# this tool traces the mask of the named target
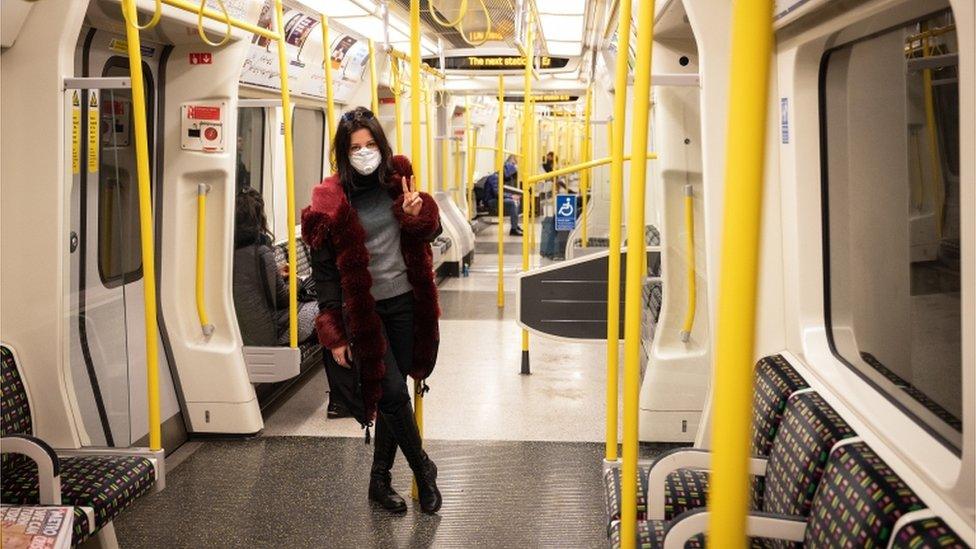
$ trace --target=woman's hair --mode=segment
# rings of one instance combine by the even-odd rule
[[[268,227],[268,223],[264,208],[264,201],[260,193],[255,189],[248,187],[238,193],[236,199],[235,222],[235,247],[241,247],[253,244],[270,244],[273,240],[273,236]]]
[[[381,185],[388,185],[389,175],[393,172],[392,159],[393,153],[385,134],[378,120],[370,110],[364,107],[358,107],[344,114],[340,118],[333,142],[332,152],[339,179],[344,189],[350,190],[357,174],[350,162],[349,155],[352,134],[361,129],[369,130],[381,155],[381,161],[377,171]]]

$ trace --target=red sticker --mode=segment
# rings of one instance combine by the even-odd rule
[[[200,106],[189,106],[187,110],[187,118],[194,120],[220,120],[220,107]]]
[[[379,101],[380,104],[393,104],[396,102],[395,98],[380,98]]]
[[[213,58],[212,53],[208,52],[200,52],[198,53],[189,53],[189,63],[192,65],[201,65],[205,64],[207,65],[212,64]]]

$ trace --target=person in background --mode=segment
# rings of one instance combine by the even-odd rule
[[[407,504],[392,488],[390,472],[399,446],[414,473],[422,512],[437,513],[443,501],[436,483],[437,467],[424,450],[411,405],[407,375],[423,384],[434,368],[439,343],[437,286],[434,281],[430,243],[441,231],[438,206],[432,196],[416,191],[411,163],[405,156],[394,156],[381,125],[370,110],[359,107],[341,116],[332,144],[337,173],[326,178],[313,189],[311,205],[302,212],[302,237],[312,250],[311,263],[319,304],[316,326],[320,343],[329,349],[336,364],[357,373],[362,409],[353,411],[367,431],[376,418],[375,443],[368,492],[369,500],[392,512],[405,513]]]
[[[546,155],[543,162],[542,167],[543,165],[543,170],[547,173],[552,172],[554,168],[554,151],[549,151]]]
[[[519,196],[513,193],[504,190],[503,206],[510,216],[510,236],[522,236],[523,232],[519,224],[519,216],[521,212]],[[498,173],[494,172],[485,178],[484,189],[485,200],[490,214],[497,212],[498,204]],[[504,165],[504,185],[517,185],[517,167],[514,156],[509,156]]]

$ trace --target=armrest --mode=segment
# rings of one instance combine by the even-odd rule
[[[800,517],[759,512],[752,512],[746,516],[746,536],[754,538],[768,538],[799,542],[803,542],[808,520]],[[707,530],[710,513],[707,509],[698,509],[683,513],[673,521],[665,531],[664,549],[683,549],[687,540]]]
[[[647,484],[648,492],[647,496],[648,514],[648,519],[657,520],[664,520],[666,492],[665,487],[665,480],[670,474],[679,469],[711,469],[712,451],[695,448],[682,448],[665,452],[654,462],[649,471]],[[749,475],[765,476],[767,463],[765,458],[750,457],[749,462]]]
[[[0,439],[0,445],[4,454],[11,453],[25,455],[37,464],[39,492],[39,503],[43,505],[61,505],[60,463],[58,457],[52,448],[41,439],[26,435],[8,435]]]

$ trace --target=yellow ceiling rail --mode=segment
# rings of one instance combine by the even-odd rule
[[[233,27],[273,40],[278,40],[280,36],[279,33],[256,25],[232,18],[228,18],[223,14],[212,9],[203,7],[194,4],[186,0],[161,0],[165,4],[198,15],[200,14],[209,19],[219,22],[228,22]]]
[[[389,55],[397,59],[410,63],[411,71],[413,73],[415,64],[420,72],[422,71],[442,80],[446,78],[444,73],[429,66],[428,64],[420,62],[419,41],[417,45],[418,54],[416,58],[413,57],[413,52],[409,55],[391,47],[386,51]],[[411,88],[415,89],[416,87],[411,76]],[[413,49],[414,44],[411,42],[411,49]]]
[[[332,142],[336,133],[337,120],[335,114],[333,79],[333,70],[331,58],[328,17],[324,14],[320,14],[321,27],[322,31],[323,65],[325,76],[325,89],[327,114],[328,142]],[[335,157],[336,151],[331,150],[329,157],[332,169],[336,170],[336,162]]]
[[[745,530],[749,499],[748,463],[752,397],[752,372],[755,332],[756,302],[764,165],[769,73],[773,40],[772,18],[773,0],[740,0],[733,3],[732,41],[730,66],[729,111],[726,129],[725,181],[718,304],[712,435],[713,469],[708,508],[710,513],[709,536],[726,547],[744,547],[747,543]]]
[[[368,40],[369,58],[370,81],[371,89],[371,110],[377,117],[379,114],[379,107],[378,94],[379,84],[377,76],[376,51],[374,41],[370,39]]]
[[[143,270],[144,323],[145,327],[147,381],[147,405],[150,449],[157,451],[162,449],[160,418],[159,382],[158,373],[158,330],[156,310],[155,246],[151,197],[146,105],[139,30],[135,25],[137,13],[136,0],[123,0],[121,6],[125,20],[127,49],[130,60],[130,75],[132,90],[132,108],[136,162]]]
[[[497,304],[499,308],[503,308],[505,304],[504,293],[504,233],[503,229],[504,211],[503,191],[505,131],[504,112],[505,107],[504,100],[504,76],[498,75],[498,123],[496,133],[496,146],[495,155],[498,178],[497,214],[498,224],[497,249],[498,259],[497,288]]]
[[[197,199],[198,210],[197,223],[196,256],[196,303],[198,315],[203,334],[208,337],[213,334],[215,327],[209,322],[206,310],[205,295],[205,269],[206,263],[205,258],[206,230],[206,204],[207,196],[211,189],[210,185],[203,183],[198,184]]]
[[[628,203],[627,234],[630,245],[626,264],[624,325],[625,345],[623,408],[623,435],[621,477],[621,538],[624,549],[634,549],[636,541],[637,513],[637,465],[639,446],[639,417],[642,280],[647,256],[643,252],[644,234],[645,194],[647,170],[647,162],[632,162]],[[655,0],[640,0],[638,13],[637,56],[632,105],[633,122],[631,145],[633,158],[641,158],[647,152]]]
[[[686,232],[686,265],[688,280],[688,305],[680,335],[683,342],[688,342],[693,328],[696,313],[697,295],[697,284],[695,248],[694,215],[694,193],[692,184],[686,184],[685,189],[684,205]]]

